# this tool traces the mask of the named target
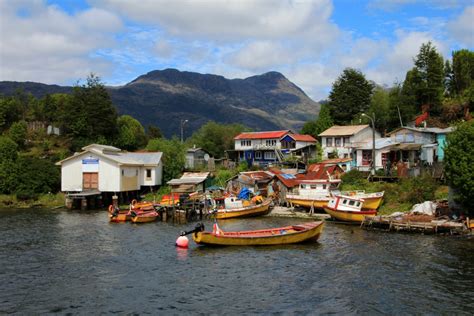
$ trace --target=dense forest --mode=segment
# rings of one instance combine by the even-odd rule
[[[233,149],[233,137],[248,128],[238,124],[221,124],[211,121],[205,124],[182,144],[178,139],[164,139],[158,125],[143,127],[139,121],[128,115],[119,116],[104,85],[97,76],[90,75],[84,84],[75,86],[70,94],[54,94],[38,99],[21,91],[12,96],[0,97],[0,194],[14,194],[20,199],[30,199],[49,192],[58,192],[60,187],[60,170],[53,164],[91,143],[107,144],[131,151],[139,149],[160,150],[164,152],[165,170],[165,181],[177,176],[183,170],[185,147],[194,145],[203,148],[217,158],[223,157],[225,149]],[[367,80],[360,70],[346,68],[334,83],[327,102],[323,102],[319,116],[305,124],[301,132],[315,136],[334,124],[351,124],[368,123],[365,113],[375,118],[375,127],[383,133],[413,121],[420,115],[427,120],[429,126],[446,127],[471,118],[470,114],[474,106],[474,52],[464,49],[452,52],[452,58],[446,61],[430,42],[422,45],[412,68],[406,73],[405,80],[390,87],[381,87]],[[461,165],[462,171],[472,181],[474,174],[472,167]],[[448,163],[455,164],[459,157],[452,158],[447,151]],[[469,139],[472,128],[466,127],[467,134],[461,137]],[[459,177],[453,169],[448,167],[451,177]],[[452,140],[448,147],[454,148],[456,144]],[[456,186],[456,179],[451,179],[452,185]]]

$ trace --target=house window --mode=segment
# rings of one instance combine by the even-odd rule
[[[412,133],[407,133],[405,136],[406,142],[410,142],[411,143],[415,142],[414,134]]]
[[[121,172],[121,175],[124,176],[124,170],[122,168]]]
[[[255,153],[255,159],[262,159],[262,152],[258,151],[256,152]]]
[[[322,186],[324,190],[328,187],[326,186],[328,185],[324,184]]]
[[[389,153],[382,153],[381,155],[382,161],[382,165],[385,166],[386,166],[388,159]]]
[[[352,206],[356,203],[355,202],[354,200],[350,200],[349,203],[350,206]]]
[[[362,165],[364,166],[369,166],[372,160],[372,151],[370,150],[363,150],[362,153]]]
[[[332,138],[326,138],[326,146],[328,147],[332,147]]]
[[[350,145],[350,137],[344,137],[343,143],[344,142],[343,146],[345,147],[349,147]]]
[[[276,144],[276,140],[266,140],[266,146],[275,146]]]
[[[146,177],[147,179],[151,179],[151,169],[146,169]]]
[[[341,147],[341,138],[337,137],[335,139],[335,147]]]
[[[251,145],[251,141],[249,140],[241,140],[241,146],[244,147],[250,147]]]
[[[275,153],[273,152],[265,152],[264,154],[264,158],[267,160],[274,160],[275,158]]]

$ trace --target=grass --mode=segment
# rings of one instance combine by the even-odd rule
[[[58,193],[54,194],[45,194],[39,195],[37,199],[27,200],[18,200],[15,195],[0,195],[0,208],[54,208],[63,207],[65,204],[65,195],[62,193]]]
[[[370,182],[360,173],[351,171],[342,177],[343,181],[341,186],[341,190],[364,190],[367,192],[377,192],[384,191],[384,198],[382,203],[378,210],[379,215],[387,215],[396,212],[408,212],[414,204],[421,203],[427,200],[434,200],[447,199],[448,195],[448,187],[444,185],[440,185],[427,175],[415,178],[411,178],[402,180],[398,183]]]

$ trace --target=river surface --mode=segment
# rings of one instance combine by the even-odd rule
[[[54,210],[0,210],[0,314],[41,314],[48,313],[71,314],[94,314],[107,313],[130,314],[278,314],[471,314],[474,309],[474,239],[387,233],[360,230],[358,226],[350,226],[327,223],[318,243],[299,245],[263,247],[227,247],[215,248],[195,245],[190,239],[190,249],[176,249],[174,243],[180,231],[193,228],[195,223],[180,225],[158,222],[143,224],[109,224],[106,211],[81,212]],[[280,226],[303,221],[296,219],[273,218],[220,221],[220,226],[225,230],[253,229]],[[205,221],[207,228],[211,228],[211,222]]]

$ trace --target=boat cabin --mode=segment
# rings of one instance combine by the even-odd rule
[[[298,187],[297,192],[292,192],[302,196],[329,196],[331,190],[337,189],[342,180],[339,179],[326,180],[303,180],[299,183]]]
[[[364,201],[363,199],[354,197],[339,195],[341,196],[336,196],[329,201],[327,206],[335,210],[342,211],[356,212],[360,212]]]

